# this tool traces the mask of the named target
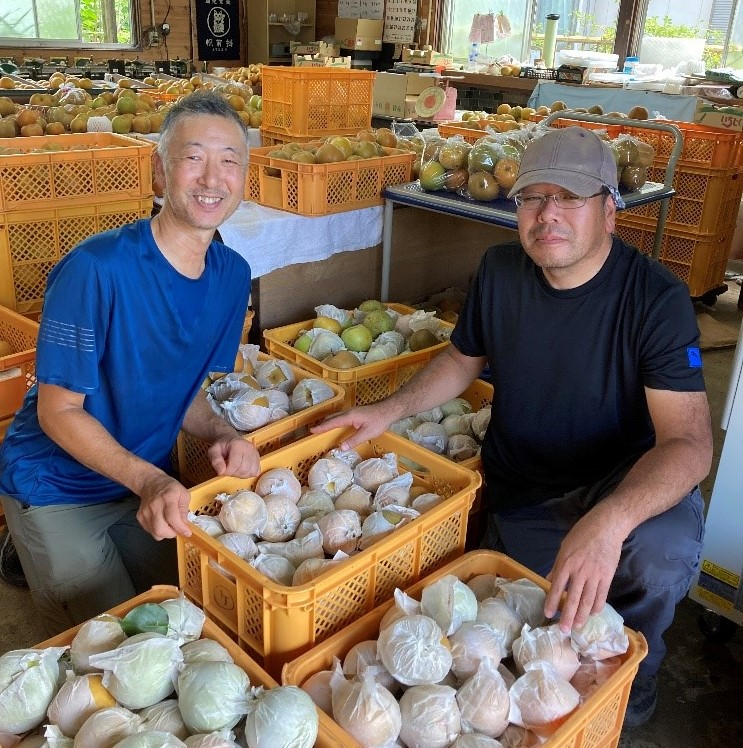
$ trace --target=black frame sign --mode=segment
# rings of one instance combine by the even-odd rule
[[[239,5],[238,0],[196,0],[196,19],[198,54],[199,60],[240,60],[240,44]]]

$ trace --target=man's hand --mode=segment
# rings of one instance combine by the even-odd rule
[[[257,476],[260,472],[260,456],[254,445],[242,438],[222,438],[212,444],[208,451],[208,456],[217,475],[245,478]]]
[[[374,438],[383,433],[394,420],[384,413],[383,409],[374,404],[367,406],[353,408],[336,416],[331,416],[317,426],[311,427],[310,431],[314,434],[324,433],[335,428],[344,427],[351,427],[357,430],[339,445],[342,450],[349,450],[366,441]]]
[[[624,536],[622,532],[609,525],[593,510],[580,519],[564,538],[552,569],[547,577],[552,584],[545,603],[545,616],[551,618],[556,614],[562,593],[568,591],[561,613],[559,623],[561,631],[568,633],[573,626],[583,626],[589,615],[601,612],[606,601],[609,589],[619,562]]]
[[[147,480],[139,494],[141,503],[137,514],[137,518],[141,526],[157,540],[179,536],[188,537],[192,535],[187,518],[190,495],[186,488],[173,478],[164,473],[160,474]]]

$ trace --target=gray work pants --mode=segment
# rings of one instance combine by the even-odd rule
[[[17,550],[35,605],[49,636],[53,636],[149,589],[155,584],[178,584],[177,555],[174,540],[155,541],[139,524],[136,517],[140,499],[133,496],[114,501],[94,504],[61,504],[45,506],[30,506],[3,495],[2,501],[10,533]]]

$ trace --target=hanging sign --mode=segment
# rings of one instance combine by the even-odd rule
[[[238,0],[195,0],[196,6],[196,21],[198,52],[199,60],[235,60],[240,59],[240,44],[239,5]]]
[[[351,18],[375,20],[382,20],[384,13],[384,0],[339,0],[338,5],[338,17],[345,18]]]
[[[393,43],[410,43],[414,41],[417,13],[417,0],[387,0],[385,8],[385,19],[383,41]]]

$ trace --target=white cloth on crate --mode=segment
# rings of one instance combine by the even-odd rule
[[[288,265],[322,260],[341,252],[358,250],[379,245],[382,240],[383,208],[378,206],[315,217],[302,216],[244,201],[237,210],[219,229],[223,242],[248,260],[253,279]]]

